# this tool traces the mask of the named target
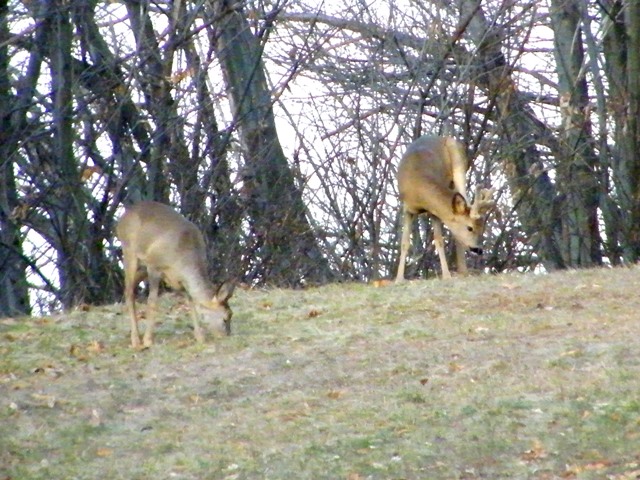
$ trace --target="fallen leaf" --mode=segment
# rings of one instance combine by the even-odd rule
[[[589,463],[584,465],[575,465],[567,466],[566,471],[562,478],[571,478],[585,472],[602,470],[612,465],[612,462],[604,460],[598,461]]]
[[[339,399],[341,396],[342,398],[342,392],[338,390],[330,390],[327,394],[328,398],[333,399]]]
[[[102,353],[105,351],[105,347],[104,343],[100,341],[94,340],[87,347],[87,351],[91,352],[92,353]]]
[[[554,310],[554,307],[550,305],[546,305],[541,302],[537,304],[536,307],[537,308],[541,310],[550,311]]]
[[[3,338],[9,342],[14,342],[18,340],[19,338],[18,336],[12,333],[6,333]]]
[[[109,448],[100,448],[96,450],[96,455],[99,457],[111,457],[113,454],[113,450]]]
[[[62,369],[57,368],[52,365],[48,364],[43,366],[34,368],[31,373],[38,374],[46,374],[52,377],[57,378],[63,375]]]
[[[56,397],[52,395],[34,393],[30,395],[34,400],[38,402],[41,406],[46,406],[49,408],[54,408],[56,404]]]
[[[463,370],[464,367],[461,365],[455,362],[450,362],[448,368],[449,366],[449,373],[456,373],[462,370]]]
[[[596,470],[600,470],[608,467],[612,465],[612,462],[603,460],[603,461],[594,462],[590,463],[585,466],[585,470],[589,471]]]
[[[532,448],[523,453],[520,457],[525,461],[533,461],[546,458],[548,455],[544,447],[540,441],[536,439],[533,442]]]
[[[73,344],[69,347],[69,355],[74,358],[80,361],[86,361],[87,357],[82,349],[79,345]]]
[[[577,357],[582,355],[583,354],[582,350],[577,349],[575,350],[570,350],[562,353],[561,356],[562,357]]]

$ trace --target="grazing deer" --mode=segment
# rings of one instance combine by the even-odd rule
[[[144,334],[143,345],[148,346],[152,345],[159,285],[161,278],[173,289],[185,289],[189,297],[196,341],[203,343],[205,336],[199,320],[205,324],[205,329],[217,334],[230,334],[230,324],[232,312],[227,302],[232,295],[235,285],[231,283],[225,283],[216,290],[206,277],[206,256],[203,236],[196,226],[167,205],[151,201],[143,201],[126,208],[116,227],[116,233],[122,244],[125,279],[125,300],[131,319],[131,343],[134,348],[140,348],[140,338],[137,321],[135,302],[135,288],[145,275],[143,271],[139,271],[139,266],[145,266],[149,284],[148,311],[147,316],[148,324]]]
[[[423,136],[411,143],[400,162],[397,175],[400,199],[403,205],[403,220],[400,262],[396,278],[397,282],[404,280],[405,261],[409,247],[413,220],[418,214],[427,213],[432,220],[435,247],[439,256],[443,278],[451,278],[445,255],[442,228],[443,223],[449,228],[456,240],[456,260],[459,273],[467,272],[464,253],[468,247],[474,253],[481,254],[480,242],[484,227],[486,215],[494,204],[492,200],[493,190],[479,189],[474,202],[470,207],[466,194],[466,175],[468,164],[462,147],[458,141],[450,137]]]

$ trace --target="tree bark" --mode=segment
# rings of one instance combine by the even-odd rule
[[[616,0],[611,2],[600,4],[604,15],[610,24],[603,42],[606,72],[610,91],[609,97],[614,119],[614,139],[613,160],[611,166],[613,171],[614,195],[619,206],[619,228],[623,233],[620,237],[623,260],[628,263],[636,263],[640,258],[640,171],[640,85],[640,2]]]
[[[562,120],[559,148],[556,153],[557,173],[556,184],[562,199],[562,252],[565,263],[570,267],[588,267],[602,264],[601,241],[598,225],[599,187],[598,181],[599,173],[597,157],[593,148],[594,144],[590,120],[588,87],[583,66],[584,61],[583,40],[581,28],[581,17],[578,0],[552,0],[551,23],[554,33],[554,52],[559,82],[559,95]]]
[[[549,271],[567,267],[560,248],[562,237],[562,223],[558,206],[559,199],[554,185],[549,175],[535,143],[541,143],[553,145],[554,141],[536,118],[526,100],[522,98],[513,81],[510,67],[506,63],[502,50],[501,34],[490,26],[485,17],[480,0],[460,0],[461,24],[468,24],[468,31],[476,45],[475,67],[477,71],[476,81],[494,102],[502,132],[501,150],[506,163],[505,172],[513,198],[514,204],[526,235],[544,266]]]
[[[17,106],[17,102],[10,92],[8,45],[9,32],[7,15],[8,13],[7,2],[3,0],[0,4],[0,160],[0,208],[0,317],[16,315],[28,315],[31,311],[26,273],[27,265],[22,248],[22,237],[20,233],[20,226],[16,218],[19,204],[12,157],[16,152],[17,142],[17,136],[12,124],[12,112]]]
[[[309,222],[305,205],[277,136],[270,92],[268,88],[262,58],[262,45],[252,33],[239,4],[228,0],[214,1],[213,18],[217,18],[218,32],[216,47],[233,108],[235,126],[238,130],[245,161],[242,177],[247,211],[251,223],[252,235],[255,245],[253,281],[260,278],[274,284],[284,286],[298,285],[304,282],[319,283],[328,281],[332,277],[327,261],[320,250]]]
[[[44,25],[49,31],[50,35],[48,44],[51,63],[51,85],[53,102],[51,114],[53,119],[51,130],[51,152],[44,154],[55,167],[56,178],[49,203],[49,213],[52,219],[54,234],[58,241],[57,249],[60,286],[60,298],[63,308],[67,309],[83,301],[93,300],[86,294],[89,287],[83,274],[86,266],[86,251],[83,247],[87,241],[87,216],[84,210],[83,191],[73,151],[74,140],[73,115],[73,75],[71,54],[73,31],[71,23],[69,5],[61,0],[50,4]]]

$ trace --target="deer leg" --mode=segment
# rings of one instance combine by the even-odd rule
[[[457,272],[462,275],[466,275],[468,270],[467,271],[467,267],[465,253],[467,249],[462,243],[456,241],[456,256]]]
[[[442,226],[442,222],[436,217],[431,217],[433,230],[434,234],[434,242],[436,250],[438,254],[441,266],[442,273],[442,277],[446,279],[450,279],[451,277],[446,258],[443,235]]]
[[[138,261],[137,257],[129,252],[126,247],[123,250],[123,256],[125,283],[125,291],[124,293],[126,306],[129,313],[131,325],[130,329],[131,339],[131,344],[133,348],[140,348],[140,338],[135,302],[135,290],[139,282],[137,277]]]
[[[193,322],[194,330],[194,337],[198,343],[204,343],[205,336],[200,324],[200,317],[198,309],[196,304],[194,300],[190,299],[191,314]]]
[[[147,267],[149,287],[149,294],[147,302],[147,326],[144,335],[143,344],[146,348],[153,344],[153,331],[156,323],[157,313],[157,303],[159,292],[159,286],[161,277],[160,273]]]
[[[396,282],[400,282],[404,281],[406,257],[410,246],[410,241],[412,225],[415,215],[403,209],[403,221],[402,230],[401,249],[399,263],[396,278]]]

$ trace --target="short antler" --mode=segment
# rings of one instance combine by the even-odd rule
[[[495,205],[495,202],[492,197],[496,190],[492,189],[478,188],[474,201],[471,207],[470,218],[480,218],[487,214]]]

